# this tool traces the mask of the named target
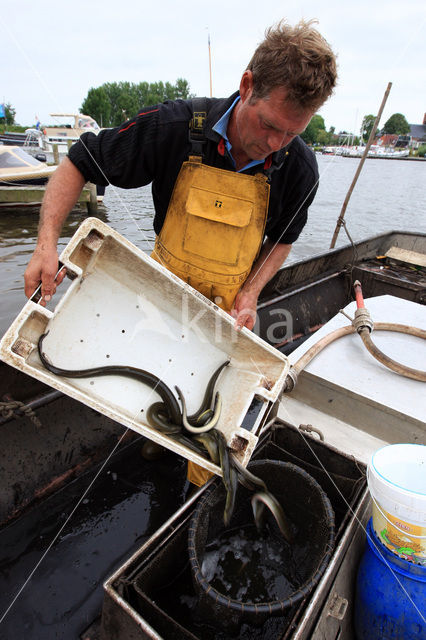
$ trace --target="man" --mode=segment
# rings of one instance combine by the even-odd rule
[[[155,209],[154,228],[157,236],[152,257],[234,316],[236,329],[254,327],[258,296],[264,286],[283,264],[307,219],[307,211],[317,190],[318,172],[314,155],[299,137],[316,111],[331,94],[336,81],[335,58],[328,44],[310,23],[302,22],[294,27],[283,22],[268,30],[242,77],[238,92],[229,98],[192,101],[171,101],[143,109],[137,116],[120,127],[101,131],[98,136],[87,133],[74,145],[49,182],[41,210],[38,243],[25,274],[25,294],[30,297],[41,281],[42,300],[48,301],[64,277],[62,272],[54,279],[58,268],[57,243],[63,224],[87,180],[99,185],[111,184],[125,188],[135,188],[151,183]],[[193,464],[188,465],[188,480],[201,486],[211,474]]]
[[[111,184],[126,188],[136,188],[151,182],[156,213],[154,223],[157,239],[153,257],[231,313],[236,319],[236,328],[253,328],[258,297],[263,287],[282,265],[306,222],[308,209],[317,191],[318,175],[315,157],[299,137],[316,111],[332,93],[336,80],[336,62],[330,47],[310,22],[301,22],[293,28],[284,21],[267,31],[265,39],[258,47],[241,79],[239,91],[228,99],[206,99],[207,113],[204,124],[203,164],[242,178],[224,195],[220,187],[212,202],[219,211],[204,214],[207,222],[202,223],[202,208],[212,204],[200,201],[197,212],[186,211],[184,217],[172,213],[181,204],[173,202],[174,187],[186,181],[177,179],[192,150],[187,128],[194,111],[191,101],[172,101],[142,110],[134,119],[115,129],[104,130],[97,136],[87,133],[74,145],[49,182],[41,209],[38,242],[25,274],[25,293],[30,297],[41,281],[43,300],[48,302],[65,275],[61,272],[54,281],[58,263],[56,247],[63,223],[77,200],[83,185],[88,181],[101,185]],[[247,215],[234,211],[244,208],[247,179],[264,172],[271,184],[260,195],[260,202],[251,203],[257,212],[251,216],[255,228],[248,231]],[[223,204],[222,194],[227,198],[225,220],[218,217]],[[178,244],[188,248],[181,255],[175,256]],[[183,189],[195,193],[194,183],[188,182]],[[244,192],[233,200],[229,199],[238,188]],[[226,217],[229,213],[238,217],[236,221]],[[248,250],[241,260],[241,248]],[[244,228],[238,236],[237,227]],[[203,193],[212,191],[210,185]]]

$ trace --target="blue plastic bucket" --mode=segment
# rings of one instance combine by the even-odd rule
[[[367,528],[367,545],[358,570],[356,590],[354,623],[357,640],[426,640],[426,567],[414,564],[397,556],[381,544],[375,533],[370,519]]]

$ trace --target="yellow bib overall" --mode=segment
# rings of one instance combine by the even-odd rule
[[[248,276],[262,244],[269,199],[269,183],[262,173],[252,176],[215,168],[203,164],[198,156],[192,156],[182,166],[175,185],[162,229],[156,240],[152,257],[226,311],[231,309],[236,295]]]
[[[267,215],[269,198],[269,186],[266,176],[260,173],[254,176],[246,175],[216,168],[203,164],[199,156],[190,156],[189,160],[183,163],[174,187],[164,223],[151,256],[157,261],[226,311],[230,311],[239,290],[247,278],[261,247]],[[188,480],[201,487],[212,474],[194,463],[188,462]]]

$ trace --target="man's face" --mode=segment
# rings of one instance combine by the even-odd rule
[[[287,91],[283,88],[276,88],[272,90],[267,98],[253,100],[252,95],[253,91],[252,86],[251,75],[248,75],[245,82],[243,77],[240,89],[241,100],[238,104],[238,108],[235,114],[235,126],[238,138],[237,142],[240,150],[253,160],[260,160],[286,146],[297,135],[303,132],[314,113],[295,108],[285,101]],[[248,74],[252,72],[244,72]]]

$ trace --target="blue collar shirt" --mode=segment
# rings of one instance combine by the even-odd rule
[[[235,161],[232,155],[232,146],[228,138],[227,134],[227,130],[230,116],[235,106],[240,99],[240,96],[237,96],[232,104],[229,108],[217,122],[217,123],[211,128],[223,138],[227,152],[235,167]],[[252,160],[241,169],[238,171],[241,172],[254,166],[265,163],[265,158],[260,160]]]

